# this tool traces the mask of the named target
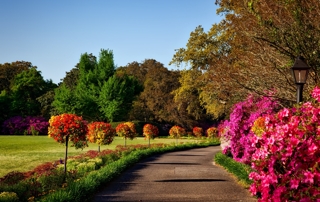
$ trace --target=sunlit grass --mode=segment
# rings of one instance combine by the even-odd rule
[[[50,162],[61,159],[64,159],[65,151],[65,145],[57,143],[53,139],[46,136],[0,136],[0,177],[2,177],[6,174],[12,171],[18,171],[23,172],[31,170],[37,166],[45,162]],[[73,146],[68,148],[68,156],[72,156],[80,154],[90,150],[98,150],[98,145],[96,144],[89,143],[89,147],[82,150],[80,149],[76,150]],[[109,149],[114,149],[118,145],[124,145],[124,139],[115,136],[115,140],[109,145],[102,145],[100,149],[102,150]],[[148,141],[141,137],[139,137],[132,140],[126,140],[126,145],[148,144]],[[161,138],[157,138],[150,141],[151,144],[156,143],[176,143],[176,139]],[[195,141],[197,140],[180,139],[179,142]]]

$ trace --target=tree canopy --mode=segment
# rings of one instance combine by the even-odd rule
[[[191,68],[201,70],[202,75],[195,80],[198,91],[201,104],[211,115],[218,116],[223,113],[235,103],[244,99],[248,92],[264,95],[269,95],[270,90],[276,92],[272,95],[281,100],[282,105],[291,105],[296,102],[295,95],[296,91],[290,70],[297,56],[302,55],[312,69],[305,93],[308,94],[310,87],[318,83],[319,59],[319,23],[315,19],[319,19],[319,10],[320,2],[316,0],[307,1],[303,0],[282,1],[240,0],[217,0],[216,2],[220,7],[216,12],[225,16],[221,22],[212,26],[210,30],[206,33],[200,25],[192,32],[185,48],[181,48],[177,50],[171,62],[178,65],[185,63],[189,64]]]

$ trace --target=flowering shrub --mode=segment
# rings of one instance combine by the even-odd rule
[[[203,135],[203,129],[200,127],[194,127],[192,131],[195,137],[196,136],[197,138],[201,138]]]
[[[218,137],[218,129],[215,127],[211,127],[207,129],[206,134],[207,132],[207,137],[210,138]]]
[[[174,138],[178,138],[182,136],[187,134],[184,128],[183,128],[179,126],[176,125],[172,127],[171,128],[169,131],[169,135]]]
[[[151,124],[145,124],[143,128],[143,135],[148,139],[153,139],[158,136],[159,132],[158,128],[155,126]]]
[[[115,129],[113,129],[109,123],[99,122],[93,122],[89,124],[88,125],[88,131],[87,136],[89,141],[93,143],[96,143],[100,145],[106,145],[111,144],[114,138],[115,134]]]
[[[87,142],[86,135],[88,130],[86,121],[83,120],[82,117],[72,114],[64,114],[56,116],[52,116],[49,121],[50,127],[49,125],[48,131],[49,137],[55,138],[54,139],[54,140],[60,143],[65,143],[67,138],[74,144],[70,146],[75,146],[75,148],[82,148],[86,146],[87,146]]]
[[[223,152],[231,152],[231,154],[235,160],[247,164],[251,164],[251,157],[255,149],[252,145],[252,140],[255,135],[251,130],[251,126],[252,127],[255,120],[259,117],[266,114],[272,114],[276,112],[278,108],[278,102],[274,100],[269,97],[261,97],[249,95],[245,101],[237,103],[233,107],[232,113],[230,115],[230,120],[225,121],[219,125],[219,136],[225,140],[223,141],[230,141],[230,147],[225,147]]]
[[[2,126],[2,133],[7,134],[16,135],[29,134],[36,135],[38,134],[43,135],[47,135],[49,123],[48,122],[45,118],[41,117],[32,117],[30,116],[26,117],[16,116],[10,118],[5,121],[4,122]]]
[[[124,122],[126,123],[121,123],[117,125],[116,130],[116,134],[120,136],[120,137],[124,137],[126,139],[128,138],[132,140],[136,135],[135,124],[132,122]]]
[[[320,166],[319,168],[320,158],[320,90],[316,86],[311,95],[318,101],[313,103],[307,102],[297,108],[288,109],[286,108],[273,115],[267,115],[256,121],[254,130],[257,134],[252,141],[255,148],[255,152],[252,157],[252,168],[256,170],[248,176],[254,181],[249,190],[254,194],[260,196],[259,201],[317,201],[320,197]]]

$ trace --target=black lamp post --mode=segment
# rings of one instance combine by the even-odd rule
[[[295,62],[292,68],[291,68],[293,75],[295,83],[297,86],[297,103],[298,103],[302,102],[303,98],[302,94],[303,92],[303,86],[306,82],[310,67],[308,65],[305,61],[305,59],[301,56],[299,56],[295,61]]]

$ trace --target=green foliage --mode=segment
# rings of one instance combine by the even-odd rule
[[[0,124],[1,126],[3,122],[7,119],[12,116],[11,114],[10,105],[11,101],[12,101],[10,97],[6,92],[7,91],[2,91],[0,94],[0,115],[1,113],[0,120]]]
[[[76,113],[76,98],[74,94],[70,89],[65,86],[67,85],[62,84],[62,85],[55,89],[55,93],[54,100],[52,104],[52,105],[58,113],[58,114],[63,113]]]
[[[179,77],[180,87],[172,92],[174,95],[174,100],[177,104],[178,105],[178,109],[182,111],[182,110],[186,112],[187,116],[188,119],[193,120],[203,120],[208,118],[206,114],[206,110],[204,108],[201,104],[203,104],[202,100],[200,98],[200,94],[202,91],[203,84],[202,73],[200,70],[195,69],[180,71],[180,79]],[[193,124],[189,124],[188,127],[191,128]]]
[[[86,53],[81,55],[80,61],[77,65],[77,69],[69,73],[64,80],[64,82],[55,92],[55,98],[53,105],[59,113],[74,113],[82,116],[89,121],[94,121],[101,120],[111,122],[115,120],[121,120],[128,114],[136,95],[140,93],[141,88],[133,77],[125,76],[116,76],[115,71],[115,67],[113,59],[113,52],[110,50],[101,49],[98,62],[95,56]],[[76,77],[76,84],[72,84],[69,80]]]
[[[231,158],[219,152],[219,153],[216,154],[214,158],[215,163],[223,167],[229,172],[236,176],[238,180],[242,183],[247,187],[249,187],[252,182],[249,178],[249,175],[251,171],[252,171],[250,166],[237,162]]]
[[[12,192],[4,192],[0,193],[0,202],[18,202],[19,200],[19,199],[16,193]]]
[[[101,93],[99,99],[99,104],[100,110],[103,114],[105,118],[107,118],[110,122],[117,121],[125,120],[128,113],[132,107],[132,103],[136,96],[138,94],[141,92],[142,88],[134,77],[125,75],[120,78],[115,75],[111,77],[105,82],[101,89]]]
[[[11,105],[11,109],[15,115],[28,116],[26,115],[32,116],[39,115],[41,106],[39,102],[36,99],[48,91],[56,87],[51,80],[45,81],[42,76],[40,71],[37,71],[35,67],[30,69],[22,72],[17,75],[12,82],[10,94],[9,94],[12,100]]]
[[[20,61],[16,61],[16,62],[0,64],[0,92],[4,90],[8,92],[10,91],[10,85],[13,80],[15,77],[15,76],[24,71],[26,71],[33,67],[37,68],[30,63],[32,62]]]
[[[59,113],[58,112],[57,113],[52,105],[55,96],[54,89],[48,91],[39,97],[38,96],[37,100],[40,104],[41,105],[41,109],[40,113],[42,117],[44,117],[48,120],[50,119],[51,115],[55,115]]]

